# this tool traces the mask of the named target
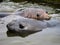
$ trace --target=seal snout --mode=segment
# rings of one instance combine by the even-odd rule
[[[49,17],[45,18],[45,20],[50,20],[51,18],[51,16],[47,16]]]

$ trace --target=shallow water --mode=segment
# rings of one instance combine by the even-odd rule
[[[1,20],[0,20],[0,45],[60,45],[60,24],[58,24],[57,26],[52,27],[44,29],[42,31],[32,34],[25,37],[22,37],[17,34],[18,35],[12,36],[13,34],[12,35],[8,35],[11,34],[11,33],[8,34],[7,31],[6,25],[4,24],[4,21],[1,22]],[[24,6],[23,8],[27,8],[27,7],[35,7],[35,8],[41,8],[47,11],[48,11],[49,14],[51,14],[53,16],[53,18],[58,19],[60,21],[60,13],[55,14],[55,9],[47,6],[43,6],[43,5],[37,5],[37,4],[29,4],[29,3],[26,4],[22,6]],[[16,7],[16,8],[19,8],[19,7]],[[10,5],[8,5],[9,7]],[[54,13],[52,14],[52,13]],[[0,19],[2,19],[0,18]],[[22,7],[21,7],[22,8]],[[5,11],[5,10],[4,11]]]

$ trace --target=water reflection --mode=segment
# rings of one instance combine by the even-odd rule
[[[8,31],[6,32],[8,37],[12,37],[17,36],[25,37],[31,34],[35,34],[34,33],[42,31],[43,30],[35,31],[27,31],[29,30],[26,31],[25,30],[18,32],[12,31]]]

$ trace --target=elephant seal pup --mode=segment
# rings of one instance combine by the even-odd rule
[[[55,19],[56,20],[53,19],[52,21],[52,19],[48,21],[40,21],[32,19],[26,18],[19,18],[21,19],[14,20],[9,23],[6,25],[9,31],[10,30],[17,31],[18,32],[23,30],[28,31],[39,31],[45,28],[49,27],[53,27],[57,25],[58,23],[59,25],[59,21]]]
[[[18,32],[25,30],[26,31],[30,31],[28,32],[33,31],[31,32],[39,31],[45,28],[47,28],[47,23],[43,21],[39,21],[34,19],[24,18],[19,18],[21,19],[14,20],[11,22],[7,24],[7,25],[8,30],[12,31],[10,30]]]
[[[49,16],[47,12],[42,9],[36,8],[27,8],[21,11],[19,8],[16,12],[15,10],[15,15],[19,15],[25,17],[26,18],[30,18],[38,20],[50,20],[51,16]]]

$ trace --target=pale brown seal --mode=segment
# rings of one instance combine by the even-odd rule
[[[30,18],[40,20],[50,20],[51,16],[49,16],[47,12],[42,9],[34,8],[27,8],[22,11],[18,10],[16,10],[18,11],[14,13],[21,15],[19,16],[22,16],[26,18]],[[20,11],[20,12],[19,13],[19,11]]]

